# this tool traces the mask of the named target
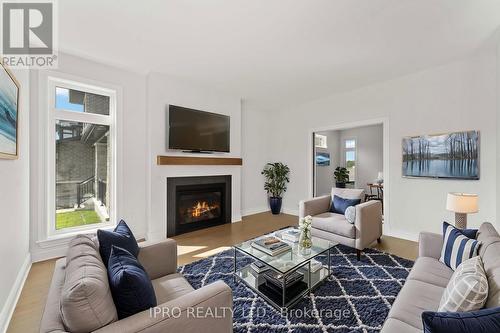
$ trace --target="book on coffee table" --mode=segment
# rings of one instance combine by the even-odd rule
[[[291,250],[290,245],[282,241],[275,237],[266,237],[264,238],[258,239],[252,242],[251,246],[254,248],[259,250],[269,255],[274,256],[278,255]]]

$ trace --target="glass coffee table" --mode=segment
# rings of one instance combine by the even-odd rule
[[[312,236],[312,247],[306,250],[300,248],[298,243],[293,243],[279,238],[290,245],[291,249],[284,253],[272,256],[252,247],[252,242],[261,238],[273,236],[287,229],[283,229],[255,238],[233,246],[234,252],[234,269],[233,274],[235,279],[239,279],[273,306],[279,309],[292,307],[331,274],[331,266],[330,261],[331,249],[339,243],[333,242]],[[246,264],[238,266],[238,260],[245,259]],[[260,267],[259,272],[255,269],[255,265]],[[244,256],[237,256],[238,252]],[[288,281],[294,285],[287,285]],[[248,261],[249,256],[252,262]]]

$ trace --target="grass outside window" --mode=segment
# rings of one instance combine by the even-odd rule
[[[64,212],[56,213],[56,230],[67,228],[75,227],[92,224],[101,223],[102,221],[98,214],[93,210],[76,210],[78,211]]]

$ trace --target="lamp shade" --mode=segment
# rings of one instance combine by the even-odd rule
[[[453,212],[458,213],[474,213],[478,212],[478,197],[476,194],[456,193],[448,193],[447,200],[446,209]]]
[[[377,179],[379,180],[383,180],[383,172],[379,171],[378,174]]]

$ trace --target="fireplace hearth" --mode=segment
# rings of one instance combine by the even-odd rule
[[[167,178],[167,237],[169,237],[196,230],[226,223],[231,223],[231,176],[203,176],[201,177],[173,177]]]

